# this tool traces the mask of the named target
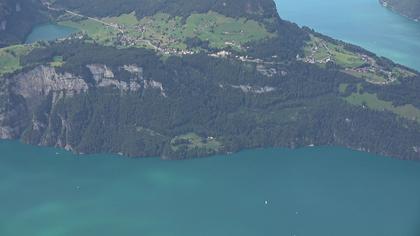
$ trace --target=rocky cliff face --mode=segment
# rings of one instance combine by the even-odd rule
[[[27,72],[23,72],[10,78],[1,78],[1,93],[0,98],[1,102],[0,113],[0,137],[3,139],[12,139],[19,138],[27,127],[32,115],[44,101],[48,96],[52,96],[54,100],[53,103],[57,103],[58,99],[68,96],[87,91],[88,87],[85,81],[68,73],[61,74],[56,72],[54,67],[39,66]],[[34,121],[34,127],[42,125]]]
[[[71,137],[72,130],[77,129],[79,121],[75,122],[69,117],[66,105],[68,101],[85,97],[92,93],[98,93],[98,90],[107,90],[112,94],[120,94],[124,96],[130,93],[143,93],[149,90],[164,98],[168,97],[161,82],[143,78],[143,68],[136,65],[123,65],[119,69],[131,74],[128,81],[121,81],[107,65],[99,64],[90,64],[86,66],[91,73],[92,79],[79,76],[66,72],[61,72],[55,67],[42,65],[27,71],[21,72],[9,78],[2,78],[0,85],[0,139],[21,139],[32,144],[61,147],[69,150],[78,152],[74,146],[80,143],[80,139],[75,142]],[[103,91],[98,94],[104,95]]]
[[[51,93],[58,93],[63,92],[67,96],[71,96],[88,90],[88,86],[86,82],[81,78],[77,76],[73,75],[69,73],[58,73],[54,67],[43,66],[39,66],[34,69],[27,72],[21,73],[13,77],[14,86],[13,87],[13,91],[17,94],[28,100],[37,98],[38,97],[44,97]]]
[[[136,92],[142,89],[155,89],[159,90],[162,96],[166,97],[165,91],[163,87],[162,83],[152,80],[147,80],[143,78],[143,69],[135,65],[125,65],[119,68],[119,70],[124,70],[128,72],[132,75],[128,81],[122,81],[117,79],[112,70],[105,65],[97,64],[91,64],[87,66],[92,74],[95,82],[95,87],[114,87],[123,92]]]
[[[143,69],[135,65],[125,65],[120,68],[121,70],[125,70],[132,74],[129,81],[124,81],[118,80],[111,69],[102,64],[91,64],[86,66],[90,71],[95,83],[91,84],[86,83],[87,79],[67,72],[61,73],[51,66],[39,66],[29,71],[20,73],[12,77],[9,83],[13,84],[11,87],[13,93],[21,96],[27,101],[48,96],[50,94],[57,94],[61,93],[65,96],[71,96],[85,92],[93,88],[115,88],[123,92],[136,92],[142,89],[158,89],[162,96],[166,96],[162,83],[157,81],[144,79],[143,76]]]

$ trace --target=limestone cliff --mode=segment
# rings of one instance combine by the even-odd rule
[[[123,97],[130,93],[135,93],[144,92],[148,90],[153,90],[163,98],[167,97],[165,90],[161,82],[144,78],[143,73],[143,68],[133,64],[120,66],[119,70],[123,70],[131,74],[130,79],[126,81],[119,80],[114,73],[107,65],[101,64],[91,64],[86,66],[91,73],[92,80],[67,72],[61,72],[55,67],[43,65],[39,66],[27,71],[23,71],[11,77],[1,79],[0,90],[0,139],[20,139],[33,144],[61,147],[76,152],[81,152],[81,150],[75,148],[75,144],[80,144],[81,140],[73,141],[70,132],[78,126],[66,112],[66,103],[72,100],[76,95],[79,98],[90,93],[96,93],[102,89],[108,90],[114,94],[117,90]],[[99,92],[103,97],[103,92]],[[118,152],[123,152],[123,150],[118,150]]]

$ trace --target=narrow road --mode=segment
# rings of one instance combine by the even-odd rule
[[[91,17],[79,14],[75,12],[68,10],[64,10],[66,13],[76,16],[89,19],[105,25],[115,29],[115,30],[119,31],[119,32],[124,34],[124,32],[123,30],[118,28],[118,26],[112,24],[101,20],[96,18]]]
[[[125,35],[125,34],[124,30],[120,29],[117,25],[112,24],[96,18],[84,15],[65,9],[60,9],[52,7],[50,3],[46,1],[41,1],[42,4],[48,9],[52,11],[63,11],[71,15],[83,18],[86,18],[112,28],[118,31],[122,34]],[[143,41],[155,50],[162,52],[164,52],[164,50],[155,45],[149,40],[143,38],[139,41]]]
[[[121,34],[126,35],[124,30],[119,28],[116,24],[109,23],[97,18],[92,17],[88,16],[68,10],[63,8],[61,9],[52,7],[50,2],[46,0],[40,0],[43,5],[48,9],[52,11],[57,11],[55,12],[63,11],[71,15],[83,18],[86,18],[112,28],[120,32]],[[150,40],[146,39],[144,39],[144,31],[142,34],[142,38],[137,40],[145,43],[155,50],[165,54],[167,51],[153,44]],[[249,62],[255,63],[260,64],[258,63],[269,65],[276,65],[276,64],[280,65],[281,63],[272,62],[268,62],[260,59],[256,59],[252,60],[247,61]],[[254,60],[259,60],[259,62],[258,62]]]

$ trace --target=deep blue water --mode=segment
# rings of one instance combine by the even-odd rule
[[[73,33],[77,31],[78,30],[69,27],[57,25],[55,24],[44,24],[36,27],[35,27],[27,38],[25,43],[32,43],[38,41],[49,41],[53,40],[67,37]]]

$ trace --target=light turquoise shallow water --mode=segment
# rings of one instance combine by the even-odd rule
[[[158,236],[215,236],[280,236],[306,235],[311,236],[338,235],[343,236],[418,236],[420,232],[420,162],[400,161],[332,147],[295,150],[280,149],[247,151],[234,155],[187,161],[164,161],[157,159],[124,159],[101,155],[86,157],[79,157],[53,149],[32,147],[14,142],[0,142],[0,235],[5,236],[92,236],[137,235]]]
[[[104,155],[81,157],[55,149],[33,147],[15,142],[0,142],[0,236],[112,236],[116,235],[131,236],[238,236],[299,236],[303,235],[318,236],[338,235],[343,236],[420,236],[420,163],[395,160],[333,147],[295,150],[277,149],[248,151],[230,156],[222,156],[197,160],[172,162],[155,159],[142,159],[134,160]],[[302,25],[309,25],[319,31],[344,40],[358,44],[410,66],[419,69],[420,63],[417,57],[420,51],[418,25],[383,9],[373,0],[333,0],[277,0],[281,15]],[[49,40],[65,36],[69,32],[47,25],[35,29],[28,41]]]
[[[26,43],[32,43],[38,41],[48,41],[57,39],[62,38],[64,38],[77,31],[78,30],[68,27],[66,27],[53,24],[44,24],[34,28],[30,34],[26,39]]]
[[[420,70],[420,23],[409,20],[390,11],[382,7],[377,0],[335,0],[331,1],[323,0],[275,0],[281,17],[288,20],[313,28],[317,31],[333,37],[342,40],[359,45],[376,53],[379,55],[388,57],[399,63],[406,65],[415,69]]]

